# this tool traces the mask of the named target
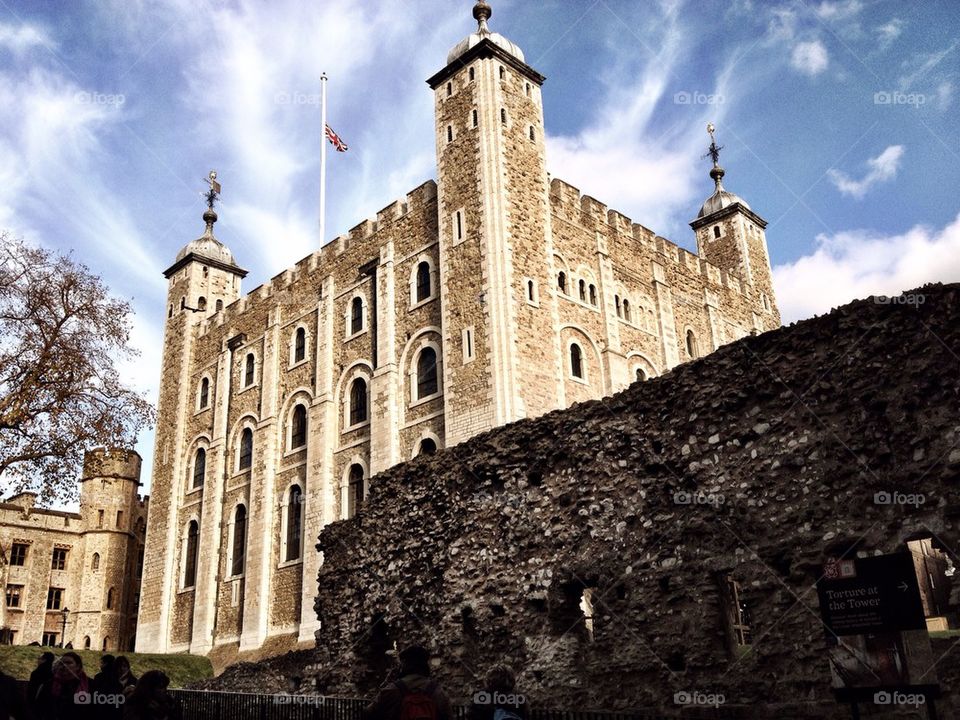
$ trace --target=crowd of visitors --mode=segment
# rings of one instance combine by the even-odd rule
[[[101,657],[99,670],[92,679],[85,672],[81,657],[73,651],[65,652],[57,658],[52,652],[42,652],[23,693],[15,680],[0,671],[0,718],[16,720],[182,720],[177,702],[166,692],[170,680],[162,671],[150,670],[138,679],[131,670],[129,660],[123,656],[105,655]]]

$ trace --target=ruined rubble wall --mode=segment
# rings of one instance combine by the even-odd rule
[[[436,673],[459,700],[471,697],[488,666],[505,660],[520,671],[520,689],[534,705],[567,708],[661,707],[674,712],[677,692],[722,693],[728,706],[750,706],[750,716],[831,715],[830,680],[814,585],[826,555],[898,551],[907,538],[930,533],[947,549],[957,548],[960,423],[957,370],[960,351],[960,285],[922,287],[923,304],[856,302],[824,316],[731,344],[704,358],[615,395],[492,431],[431,457],[420,457],[374,477],[370,494],[357,518],[325,527],[318,547],[324,553],[316,604],[321,623],[314,663],[322,691],[349,695],[370,694],[384,677],[387,647],[419,640],[438,654]],[[727,622],[726,576],[736,579],[750,612],[751,651],[736,649]],[[957,650],[941,641],[934,648],[947,697],[941,714],[951,717]],[[875,492],[924,493],[919,507],[875,504]],[[583,587],[592,587],[594,627],[591,641],[579,607]]]

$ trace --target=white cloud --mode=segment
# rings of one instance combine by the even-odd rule
[[[794,46],[791,57],[791,66],[798,71],[809,76],[815,76],[824,71],[829,63],[829,55],[827,49],[820,40],[801,42]]]
[[[938,109],[945,110],[951,105],[953,97],[954,87],[952,82],[948,81],[942,81],[937,89],[936,98]]]
[[[833,183],[842,194],[860,199],[877,183],[893,179],[897,174],[905,148],[901,145],[888,146],[879,156],[867,160],[868,172],[859,180],[854,180],[841,171],[834,169],[829,170],[828,175]]]
[[[879,44],[883,47],[887,47],[898,38],[899,38],[903,31],[903,21],[898,18],[894,18],[875,29]]]
[[[20,53],[39,46],[49,46],[50,42],[45,32],[35,26],[24,24],[14,26],[0,22],[0,47],[6,48],[16,53]]]
[[[952,222],[939,231],[918,225],[899,235],[885,236],[862,230],[844,231],[831,236],[821,235],[817,237],[815,251],[792,262],[777,266],[773,270],[778,303],[785,323],[824,313],[851,300],[872,295],[895,295],[930,282],[960,282],[960,214]]]
[[[960,41],[956,39],[951,45],[939,51],[928,53],[917,53],[907,60],[904,65],[913,69],[898,79],[898,88],[904,92],[910,92],[919,84],[927,83],[929,85],[940,74],[934,72],[942,61],[953,53]]]
[[[856,15],[862,10],[863,6],[860,0],[825,1],[818,5],[814,11],[817,17],[824,21],[842,20],[850,18]]]

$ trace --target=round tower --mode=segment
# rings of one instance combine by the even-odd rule
[[[126,650],[130,647],[131,626],[130,616],[135,614],[135,598],[140,589],[137,568],[138,554],[145,528],[146,506],[137,493],[140,482],[141,457],[135,451],[117,448],[98,448],[85,453],[80,495],[80,506],[83,542],[82,572],[83,579],[79,607],[72,608],[70,617],[76,621],[71,636],[76,647],[93,649]]]

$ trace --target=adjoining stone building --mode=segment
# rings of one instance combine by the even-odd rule
[[[318,626],[313,605],[321,556],[309,549],[325,525],[354,515],[369,491],[369,477],[421,453],[432,453],[504,424],[614,393],[639,378],[651,378],[739,338],[780,326],[762,218],[720,183],[724,173],[714,155],[714,190],[692,223],[699,252],[690,253],[547,173],[541,76],[514,43],[487,28],[491,7],[481,1],[473,10],[479,28],[451,50],[445,67],[428,80],[435,102],[437,182],[429,181],[245,296],[240,295],[245,271],[213,233],[216,212],[206,211],[204,236],[185,245],[165,273],[169,286],[146,570],[138,633],[140,651],[276,650],[313,639]]]
[[[54,510],[36,506],[36,493],[24,492],[0,502],[0,584],[5,590],[0,605],[0,640],[5,644],[71,645],[75,647],[115,651],[134,650],[149,498],[138,495],[141,458],[136,452],[116,449],[96,449],[85,454],[81,483],[79,513]]]

